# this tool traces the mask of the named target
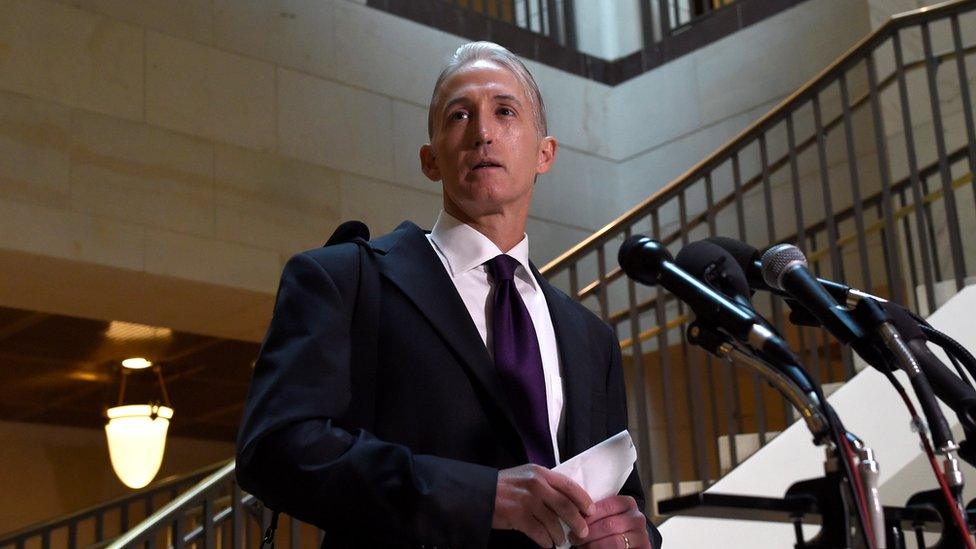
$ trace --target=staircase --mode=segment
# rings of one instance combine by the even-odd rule
[[[976,198],[973,191],[973,173],[976,168],[976,136],[972,98],[976,18],[976,2],[952,1],[895,16],[736,137],[638,205],[543,268],[542,273],[613,326],[624,350],[631,426],[639,451],[639,469],[651,495],[648,512],[656,512],[655,500],[708,487],[749,454],[737,446],[746,439],[759,449],[794,422],[789,404],[751,372],[722,364],[688,343],[683,330],[692,315],[668,293],[632,283],[615,264],[619,243],[632,234],[645,234],[663,242],[674,254],[687,243],[716,234],[736,238],[758,247],[789,241],[802,249],[818,273],[909,306],[924,315],[961,288],[976,268],[976,246],[966,235],[976,234]],[[781,299],[756,294],[757,310],[772,320],[820,383],[843,383],[856,374],[854,357],[820,331],[789,325]]]
[[[613,326],[624,349],[631,431],[638,446],[638,464],[649,498],[647,511],[653,516],[658,500],[708,488],[796,420],[790,405],[754,373],[722,364],[689,344],[684,333],[690,311],[665,292],[632,283],[615,264],[618,245],[631,234],[647,234],[665,243],[673,253],[691,241],[718,234],[737,238],[758,247],[779,242],[793,242],[805,252],[815,272],[905,304],[926,316],[976,273],[976,202],[972,177],[976,169],[976,133],[972,97],[976,43],[976,0],[953,0],[893,17],[740,134],[634,208],[545,266],[542,273]],[[157,547],[212,546],[257,547],[272,514],[235,484],[233,460],[159,483],[120,499],[0,537],[0,549],[34,547]],[[860,370],[851,354],[818,331],[788,325],[781,300],[756,294],[756,307],[785,335],[818,382],[840,386]],[[295,547],[320,543],[323,533],[308,525],[282,516],[277,542]]]

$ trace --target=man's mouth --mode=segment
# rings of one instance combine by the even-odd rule
[[[498,168],[502,167],[501,164],[491,160],[484,160],[474,165],[471,169],[473,170],[477,170],[489,168]]]

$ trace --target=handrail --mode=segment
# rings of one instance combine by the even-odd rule
[[[643,201],[545,265],[539,272],[548,278],[561,271],[580,258],[588,251],[614,238],[628,225],[651,211],[656,205],[664,203],[723,161],[725,157],[772,125],[798,101],[817,92],[837,73],[845,69],[847,65],[858,61],[860,56],[888,37],[894,31],[929,17],[952,14],[973,3],[973,0],[948,0],[939,4],[920,8],[892,16],[880,27],[859,41],[844,54],[794,92],[782,100],[771,110],[741,131],[736,136]]]
[[[169,502],[137,525],[108,545],[108,549],[123,549],[143,541],[149,536],[153,534],[157,527],[171,522],[184,512],[185,507],[203,498],[212,490],[220,486],[225,481],[234,474],[236,461],[232,459],[190,489]]]
[[[9,544],[20,538],[27,538],[44,531],[66,526],[70,524],[99,514],[168,490],[175,487],[194,483],[207,474],[220,466],[223,462],[211,464],[182,475],[172,475],[146,487],[120,497],[77,511],[27,526],[0,536],[0,546]]]
[[[693,318],[688,314],[682,314],[668,321],[663,329],[668,330],[687,324]],[[661,326],[654,326],[638,334],[638,339],[642,342],[647,341],[658,334],[662,330]],[[829,246],[818,249],[808,251],[806,255],[809,262],[814,262],[829,253]],[[973,183],[974,178],[972,173],[968,173],[953,181],[951,187],[955,190],[967,184]],[[912,204],[903,207],[893,212],[893,216],[899,220],[905,217],[915,209],[916,205]],[[923,197],[925,205],[931,203],[942,197],[943,191],[939,189],[930,193]],[[883,232],[883,221],[876,221],[864,229],[867,234]],[[839,246],[853,242],[857,236],[853,235],[846,235],[838,239]],[[623,351],[634,345],[634,338],[627,338],[620,341],[620,346]],[[613,314],[608,321],[612,326],[614,322],[613,317],[620,316],[619,323],[630,310],[624,309]],[[639,304],[645,310],[654,307],[657,296]],[[666,300],[670,300],[674,297],[670,293],[665,295]]]
[[[618,266],[608,273],[604,280],[595,279],[577,292],[575,298],[580,301],[600,291],[601,286],[623,276],[622,270]],[[609,314],[606,320],[607,324],[613,325],[626,320],[630,309],[624,308]],[[918,169],[918,177],[923,178],[936,174],[939,168],[938,160]],[[891,188],[892,193],[899,193],[910,185],[911,177],[907,176],[896,182],[892,183]],[[968,151],[968,147],[963,146],[948,154],[947,158],[951,163],[964,158]],[[838,212],[834,216],[836,222],[843,222],[854,215],[854,207],[850,206]],[[881,201],[882,197],[880,191],[861,199],[861,203],[866,206],[875,205]],[[804,231],[808,233],[818,232],[824,229],[825,221],[821,220],[804,227]],[[652,298],[638,304],[637,312],[644,312],[654,306],[656,298]],[[666,245],[680,237],[681,231],[675,231],[658,239]],[[686,227],[694,227],[704,222],[701,218],[705,213],[690,219]],[[727,198],[715,203],[712,209],[719,209],[731,203],[731,198]],[[797,237],[797,233],[777,239],[781,242],[795,242]],[[750,189],[749,182],[745,182],[743,186],[743,192]],[[670,294],[666,294],[668,301],[674,297]],[[808,260],[813,261],[814,256],[809,256]],[[621,346],[629,340],[622,340]]]

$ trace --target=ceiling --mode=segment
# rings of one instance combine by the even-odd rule
[[[257,343],[214,337],[126,322],[96,320],[10,308],[0,307],[0,420],[101,428],[105,425],[104,410],[118,402],[121,374],[120,360],[141,355],[159,365],[175,413],[170,428],[171,435],[234,441],[254,360],[260,347]],[[157,378],[152,369],[128,371],[124,404],[163,400]]]

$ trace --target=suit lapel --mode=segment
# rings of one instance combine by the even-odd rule
[[[590,390],[592,383],[586,345],[589,339],[584,320],[568,298],[557,291],[547,282],[533,265],[533,272],[545,296],[555,332],[562,370],[563,385],[565,396],[564,400],[566,440],[566,447],[561,449],[562,462],[586,449],[590,442],[589,438],[592,402]]]
[[[465,306],[423,231],[413,223],[404,222],[391,235],[375,240],[373,246],[382,254],[379,259],[380,271],[406,295],[421,312],[459,358],[462,365],[469,370],[496,404],[509,424],[523,455],[524,451],[517,431],[513,413],[507,401],[493,363],[482,339]]]

